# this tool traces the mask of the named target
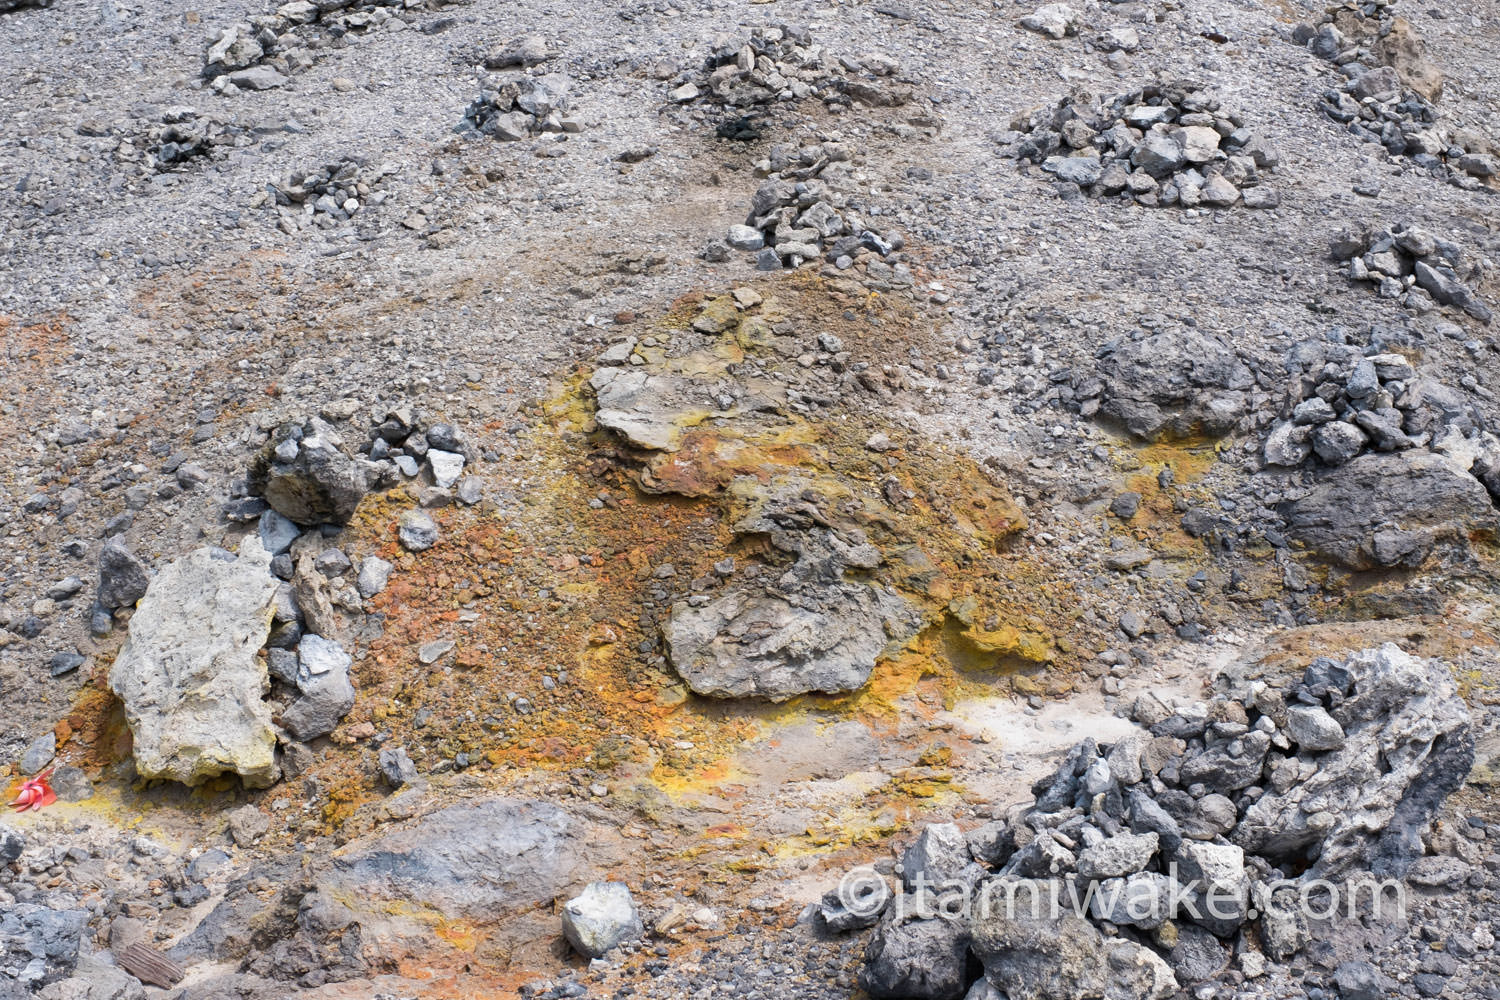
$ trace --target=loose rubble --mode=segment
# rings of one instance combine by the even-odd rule
[[[1327,9],[1319,22],[1299,24],[1292,33],[1292,39],[1333,64],[1346,80],[1338,87],[1327,90],[1320,99],[1323,113],[1359,138],[1383,146],[1391,157],[1405,157],[1418,167],[1461,187],[1494,186],[1500,173],[1500,144],[1473,131],[1444,127],[1438,105],[1444,86],[1444,75],[1428,58],[1421,38],[1409,20],[1394,13],[1391,3],[1364,7],[1346,4]]]
[[[278,218],[277,227],[289,236],[311,226],[328,229],[348,221],[360,213],[384,204],[388,196],[384,187],[387,180],[398,172],[391,163],[372,167],[363,159],[345,159],[318,168],[288,173],[281,182],[268,184],[254,207],[261,205],[275,208]]]
[[[1227,208],[1240,203],[1249,208],[1270,209],[1279,206],[1278,192],[1265,183],[1264,173],[1279,164],[1280,154],[1248,128],[1242,115],[1222,110],[1219,100],[1192,80],[1152,84],[1096,105],[1087,97],[1061,99],[1055,106],[1020,116],[1011,123],[1014,134],[1009,156],[1034,164],[1057,179],[1059,195],[1067,198],[1082,190],[1093,197],[1116,197],[1146,206]]]
[[[892,897],[868,945],[862,985],[875,997],[959,998],[969,986],[968,954],[980,960],[988,986],[1007,996],[1060,1000],[1091,994],[1147,1000],[1220,979],[1234,961],[1245,972],[1265,958],[1285,963],[1314,941],[1306,916],[1295,904],[1299,893],[1349,891],[1413,872],[1441,801],[1461,786],[1475,758],[1470,718],[1445,664],[1417,659],[1390,643],[1340,660],[1316,659],[1295,684],[1251,680],[1236,693],[1172,712],[1144,697],[1134,713],[1142,728],[1110,745],[1089,739],[1075,746],[1053,775],[1034,785],[1035,801],[964,837],[931,825],[903,858],[901,895]],[[940,903],[961,887],[964,906]],[[841,910],[824,902],[824,916],[839,921]]]
[[[883,279],[893,286],[911,285],[911,268],[898,256],[905,245],[904,237],[882,222],[878,227],[874,220],[847,191],[855,187],[853,158],[842,143],[826,142],[794,150],[781,146],[773,147],[770,158],[758,166],[758,172],[767,178],[755,192],[745,224],[731,227],[724,241],[733,249],[756,252],[757,269],[765,271],[796,267],[822,259],[841,272],[857,266],[871,278]]]
[[[466,109],[463,125],[493,138],[505,141],[517,141],[538,133],[577,133],[583,130],[582,120],[570,111],[569,92],[573,83],[562,73],[549,73],[541,76],[522,76],[516,79],[490,81],[485,85],[479,98]]]
[[[309,68],[326,50],[343,47],[368,32],[406,29],[408,12],[417,6],[400,0],[295,0],[278,6],[274,12],[257,15],[218,30],[207,49],[202,74],[217,94],[232,95],[242,90],[260,91],[287,86],[291,77]],[[434,0],[428,9],[444,6],[444,0]]]
[[[896,60],[877,52],[858,57],[833,58],[814,42],[808,29],[783,24],[753,28],[742,34],[719,36],[702,69],[685,71],[668,83],[668,98],[676,104],[705,101],[736,111],[761,111],[777,103],[816,98],[833,107],[848,107],[856,103],[872,107],[894,107],[906,104],[914,98],[914,87],[895,78],[900,68]],[[726,122],[720,136],[740,140],[756,138],[760,133],[752,119]]]
[[[1478,262],[1458,244],[1436,236],[1421,228],[1397,222],[1380,230],[1372,226],[1344,229],[1330,244],[1331,256],[1347,267],[1350,280],[1375,284],[1382,298],[1394,299],[1418,314],[1430,313],[1442,307],[1452,307],[1488,325],[1494,314],[1466,283],[1482,276]]]

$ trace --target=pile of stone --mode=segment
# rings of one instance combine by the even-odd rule
[[[252,464],[247,484],[250,499],[226,507],[226,517],[242,521],[261,516],[268,507],[295,525],[346,524],[367,491],[388,489],[426,473],[431,485],[421,494],[424,507],[444,506],[456,499],[469,506],[480,500],[480,479],[463,474],[476,461],[476,453],[452,424],[431,420],[404,405],[389,409],[372,424],[356,455],[347,454],[341,434],[322,418],[283,424],[273,431],[268,442]]]
[[[809,30],[782,24],[719,37],[701,70],[687,71],[672,82],[668,98],[678,104],[706,100],[726,108],[752,110],[815,96],[831,106],[849,106],[855,102],[872,107],[896,107],[910,102],[915,95],[912,86],[893,80],[900,68],[896,60],[879,53],[835,59],[814,43]]]
[[[164,113],[159,123],[146,130],[140,141],[144,146],[148,166],[157,171],[168,171],[180,169],[197,161],[211,157],[216,149],[232,145],[248,130],[228,125],[212,115],[200,115],[191,108],[177,108]]]
[[[1330,253],[1334,259],[1346,265],[1351,281],[1375,283],[1382,297],[1396,300],[1419,314],[1429,313],[1442,306],[1454,307],[1482,322],[1489,323],[1493,313],[1464,281],[1478,276],[1478,267],[1458,244],[1435,236],[1424,229],[1397,222],[1384,228],[1354,227],[1342,231],[1331,244]]]
[[[1222,110],[1219,102],[1195,82],[1177,81],[1150,85],[1095,107],[1088,97],[1065,98],[1052,107],[1019,117],[1014,123],[1013,156],[1036,165],[1058,180],[1063,197],[1075,196],[1081,190],[1094,197],[1116,197],[1143,205],[1226,208],[1240,203],[1250,208],[1272,209],[1280,203],[1277,192],[1265,184],[1262,172],[1278,165],[1279,154],[1245,126],[1242,116]]]
[[[27,8],[47,8],[53,5],[54,0],[0,0],[0,13],[6,13]]]
[[[511,79],[486,81],[479,98],[467,108],[463,122],[465,127],[503,141],[517,141],[539,133],[577,133],[583,130],[581,120],[569,114],[571,80],[562,73],[550,73],[540,76],[523,76]]]
[[[1287,497],[1278,507],[1287,534],[1323,559],[1356,570],[1420,565],[1441,541],[1464,549],[1471,539],[1495,533],[1495,500],[1500,499],[1500,440],[1489,430],[1485,415],[1466,394],[1416,371],[1405,355],[1327,341],[1308,341],[1295,347],[1287,363],[1295,378],[1283,398],[1281,419],[1270,428],[1262,453],[1268,467],[1320,469],[1307,491]]]
[[[329,230],[364,210],[382,205],[389,193],[380,189],[384,182],[397,172],[397,167],[388,163],[372,168],[361,158],[346,159],[311,170],[291,172],[278,183],[267,184],[264,202],[274,204],[279,215],[278,228],[289,235],[312,226]]]
[[[1248,682],[1235,694],[1173,710],[1149,694],[1135,704],[1135,719],[1143,728],[1110,745],[1084,740],[1033,791],[1035,801],[965,835],[953,824],[930,825],[901,858],[899,898],[881,885],[851,899],[832,891],[820,907],[823,920],[835,931],[875,922],[860,983],[872,997],[959,1000],[971,986],[970,958],[982,964],[984,983],[968,996],[1066,1000],[1086,995],[1145,1000],[1229,977],[1254,979],[1276,962],[1285,966],[1312,941],[1309,913],[1329,914],[1329,892],[1339,903],[1335,924],[1348,912],[1348,892],[1369,912],[1371,887],[1383,879],[1402,879],[1425,850],[1424,837],[1441,802],[1463,784],[1475,757],[1469,716],[1447,665],[1415,658],[1388,643],[1339,660],[1315,659],[1298,683]]]
[[[794,149],[778,145],[756,169],[767,178],[756,191],[745,224],[730,227],[725,240],[732,249],[757,252],[757,269],[767,271],[791,268],[822,259],[842,271],[860,263],[890,262],[881,266],[893,279],[892,284],[911,284],[909,269],[900,261],[899,253],[905,245],[903,235],[875,222],[845,191],[854,188],[852,157],[843,143],[825,142]]]
[[[293,0],[276,8],[274,12],[254,16],[218,31],[207,52],[203,74],[216,92],[227,95],[243,90],[268,90],[286,85],[292,75],[312,65],[320,52],[346,44],[363,33],[379,30],[403,12],[419,6],[407,0]],[[444,0],[434,0],[421,6],[428,8],[441,6]]]
[[[278,426],[249,469],[243,497],[225,506],[226,520],[256,526],[234,552],[206,546],[164,566],[154,577],[118,542],[103,550],[96,615],[129,610],[129,634],[110,671],[110,687],[121,700],[132,734],[136,770],[144,778],[173,780],[192,786],[224,773],[238,774],[248,787],[265,787],[306,760],[306,742],[331,734],[355,703],[350,656],[340,638],[365,614],[365,602],[384,591],[394,565],[374,554],[355,560],[333,542],[370,490],[390,487],[427,469],[433,484],[420,498],[425,506],[447,503],[473,454],[454,427],[419,417],[401,406],[379,418],[359,454],[349,453],[335,428],[319,417]],[[429,549],[437,540],[438,526],[422,509],[404,515],[398,536],[409,551]],[[465,503],[479,501],[478,480],[470,476],[456,492]]]
[[[1368,5],[1358,9],[1346,4],[1329,9],[1318,24],[1299,24],[1293,33],[1294,40],[1307,46],[1314,54],[1332,62],[1346,79],[1323,93],[1320,106],[1327,116],[1361,139],[1382,144],[1392,156],[1405,156],[1418,166],[1466,188],[1500,176],[1500,150],[1486,137],[1441,126],[1437,107],[1444,85],[1443,74],[1427,59],[1421,39],[1408,20],[1390,15],[1389,5]]]

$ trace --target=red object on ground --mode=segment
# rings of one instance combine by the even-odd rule
[[[57,797],[48,781],[52,773],[50,769],[25,781],[20,787],[16,798],[8,804],[18,811],[35,811],[57,802]]]

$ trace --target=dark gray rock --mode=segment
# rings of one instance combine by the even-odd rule
[[[17,860],[24,850],[26,841],[19,831],[5,825],[0,825],[0,865],[8,864]]]
[[[1465,475],[1443,458],[1428,452],[1414,451],[1362,455],[1323,477],[1306,496],[1283,504],[1280,509],[1292,538],[1302,542],[1322,558],[1359,571],[1385,566],[1415,566],[1421,563],[1440,539],[1465,543],[1472,531],[1494,532],[1496,518],[1487,491],[1474,477]]]
[[[925,919],[898,919],[894,906],[884,916],[868,942],[858,984],[875,1000],[961,1000],[969,985],[968,966],[969,932],[963,919],[936,915]]]
[[[1165,437],[1182,438],[1200,435],[1218,437],[1232,431],[1246,411],[1246,392],[1255,385],[1252,374],[1232,349],[1195,330],[1155,334],[1116,346],[1103,357],[1098,368],[1105,387],[1100,412],[1105,420],[1120,425],[1137,437],[1149,440]]]
[[[1184,923],[1177,926],[1177,941],[1167,953],[1167,959],[1180,983],[1186,986],[1216,978],[1227,969],[1230,957],[1229,952],[1213,933],[1201,927]]]
[[[403,747],[387,747],[380,750],[378,758],[380,771],[386,783],[392,788],[399,788],[417,780],[418,774],[417,767]]]
[[[132,607],[145,595],[149,582],[149,575],[143,563],[139,560],[117,539],[110,539],[101,550],[99,569],[100,577],[97,600],[99,606],[112,611],[121,608]]]
[[[967,841],[957,825],[952,823],[927,824],[917,839],[903,854],[901,876],[908,891],[916,891],[920,882],[934,891],[960,877],[971,864]]]
[[[87,910],[58,910],[30,903],[13,903],[0,910],[0,962],[8,966],[13,963],[16,971],[11,978],[21,986],[36,989],[67,977],[77,962],[83,933],[91,916]]]
[[[308,525],[323,523],[345,524],[351,518],[369,487],[364,469],[340,449],[340,439],[334,431],[319,419],[302,426],[282,428],[252,463],[249,479],[252,494],[263,497],[274,510],[297,524]]]

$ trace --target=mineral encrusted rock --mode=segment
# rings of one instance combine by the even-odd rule
[[[1318,851],[1308,877],[1329,879],[1361,866],[1400,873],[1421,850],[1420,829],[1436,804],[1460,787],[1475,759],[1468,709],[1458,696],[1451,672],[1441,662],[1417,659],[1389,642],[1377,649],[1361,651],[1342,663],[1324,660],[1310,667],[1298,696],[1332,702],[1326,714],[1343,730],[1341,745],[1331,749],[1326,739],[1304,748],[1304,754],[1317,754],[1317,769],[1285,790],[1272,789],[1246,810],[1232,835],[1235,843],[1254,853],[1280,858]],[[1292,734],[1308,732],[1300,722],[1291,726]],[[1289,706],[1289,717],[1303,707]],[[1371,831],[1384,831],[1373,841]]]
[[[675,604],[663,630],[672,664],[696,693],[723,698],[762,697],[778,702],[809,692],[840,693],[859,689],[866,682],[877,658],[891,642],[911,635],[911,610],[903,598],[883,588],[856,583],[817,586],[815,596],[779,594],[735,587],[701,608],[682,602]]]
[[[132,733],[136,768],[141,777],[170,779],[192,786],[226,772],[240,775],[247,787],[268,787],[280,775],[274,756],[275,737],[269,709],[262,700],[269,683],[265,662],[256,655],[269,634],[277,585],[269,570],[270,557],[253,534],[243,541],[238,558],[222,550],[199,548],[161,570],[153,579],[129,624],[129,635],[110,672],[110,687],[122,702]]]

